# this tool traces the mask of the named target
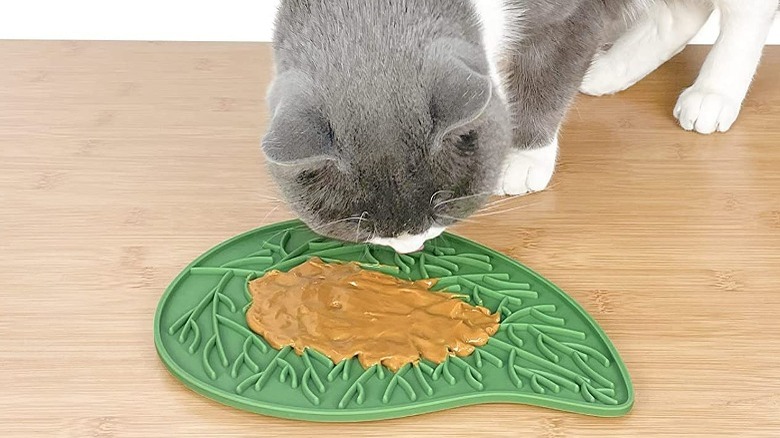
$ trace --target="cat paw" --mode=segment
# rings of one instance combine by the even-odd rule
[[[685,90],[680,96],[674,110],[674,114],[683,129],[690,131],[695,131],[702,134],[710,134],[716,131],[725,132],[729,130],[738,117],[742,100],[733,98],[721,93],[705,91],[697,88],[695,85]]]
[[[558,149],[557,140],[549,145],[541,148],[524,150],[515,149],[511,151],[504,164],[503,170],[495,194],[500,195],[520,195],[543,190],[547,187],[554,173]]]
[[[602,54],[595,57],[591,65],[580,86],[580,92],[593,96],[599,96],[617,93],[628,88],[638,81],[641,77],[633,78],[630,66],[626,63],[609,54]]]

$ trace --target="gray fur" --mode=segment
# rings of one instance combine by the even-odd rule
[[[534,148],[549,144],[554,138],[561,123],[596,52],[609,36],[616,22],[623,21],[625,16],[642,7],[645,0],[510,0],[513,4],[525,11],[524,17],[523,38],[518,41],[511,41],[504,50],[503,76],[506,81],[513,131],[513,146],[521,148]]]
[[[595,51],[600,44],[606,23],[623,13],[630,0],[516,0],[526,12],[522,34],[526,36],[507,47],[504,70],[509,92],[510,112],[491,81],[478,18],[469,0],[283,0],[277,16],[274,44],[277,78],[268,94],[273,120],[263,143],[271,171],[294,210],[315,230],[337,238],[362,241],[374,237],[393,237],[403,233],[418,234],[435,225],[446,226],[478,209],[496,186],[500,167],[510,147],[531,148],[547,143],[556,131]]]

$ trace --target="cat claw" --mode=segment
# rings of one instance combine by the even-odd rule
[[[504,164],[503,170],[495,194],[500,195],[520,195],[543,190],[548,186],[554,172],[558,146],[557,140],[551,144],[542,148],[523,150],[515,150],[511,151]]]
[[[674,110],[674,114],[683,129],[690,131],[695,131],[702,134],[710,134],[716,131],[725,132],[729,130],[738,117],[741,105],[741,101],[720,93],[701,90],[694,85],[685,90],[680,96]]]

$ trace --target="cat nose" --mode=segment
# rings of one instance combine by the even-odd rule
[[[371,243],[380,245],[389,246],[399,253],[404,254],[417,252],[423,249],[425,241],[437,237],[444,231],[444,227],[433,227],[424,233],[413,235],[404,233],[396,237],[388,238],[377,237],[371,240]]]

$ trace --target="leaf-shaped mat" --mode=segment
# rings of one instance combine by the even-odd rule
[[[631,409],[634,393],[627,370],[607,336],[584,310],[554,285],[512,259],[462,238],[447,233],[427,243],[424,251],[410,255],[398,255],[389,248],[343,243],[320,237],[296,220],[260,228],[222,243],[193,262],[169,286],[160,301],[154,321],[155,342],[160,357],[174,375],[197,392],[231,406],[273,416],[316,421],[362,421],[401,417],[467,405],[497,402],[523,403],[600,416],[621,416]],[[464,300],[502,313],[499,332],[467,358],[452,356],[440,365],[424,362],[406,366],[395,373],[379,365],[364,370],[355,358],[335,364],[317,351],[307,350],[300,357],[288,347],[275,351],[258,335],[248,329],[244,314],[249,306],[248,281],[272,269],[286,271],[314,256],[327,261],[359,261],[369,269],[378,269],[405,279],[439,278],[435,289],[461,294]]]

